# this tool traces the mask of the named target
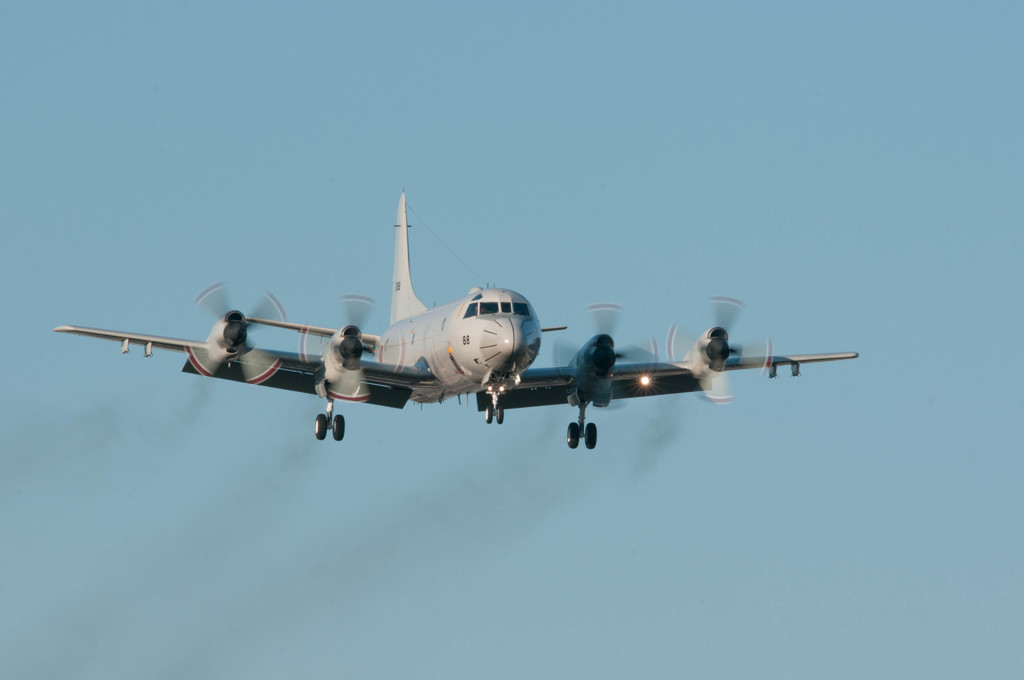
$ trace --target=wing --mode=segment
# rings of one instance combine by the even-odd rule
[[[613,399],[621,399],[699,391],[701,387],[688,368],[675,364],[660,362],[646,362],[616,365],[611,379]],[[520,384],[501,398],[501,406],[507,409],[562,404],[566,404],[576,380],[574,367],[551,367],[545,368],[529,369],[522,374]],[[477,393],[478,409],[482,410],[491,404],[490,396],[485,393]]]
[[[316,395],[316,385],[322,365],[319,359],[310,359],[294,353],[260,349],[248,353],[230,364],[222,364],[209,377],[253,384]],[[363,384],[370,390],[366,403],[402,409],[417,387],[429,387],[438,385],[437,379],[431,372],[415,367],[402,367],[363,361],[361,367],[363,374]],[[265,369],[259,382],[246,379],[244,370],[239,364],[257,362],[260,368]],[[186,361],[182,369],[186,373],[199,373],[192,361]]]
[[[611,378],[613,400],[703,391],[701,382],[685,364],[651,361],[627,364],[616,364]],[[502,397],[502,408],[514,408],[566,404],[575,381],[575,370],[572,366],[530,369],[523,373],[520,384]],[[854,359],[860,356],[855,352],[793,355],[774,355],[739,357],[729,359],[725,370],[761,369],[773,373],[777,366],[792,365],[798,374],[800,364]],[[478,410],[483,410],[491,404],[490,396],[484,393],[477,393]]]
[[[777,355],[771,354],[764,356],[736,357],[728,359],[725,370],[729,371],[733,370],[754,369],[769,370],[773,372],[776,367],[782,365],[791,365],[795,367],[794,372],[799,373],[799,364],[846,360],[858,358],[859,354],[855,352],[844,352],[840,353],[828,353],[793,355]]]
[[[331,338],[336,334],[338,329],[302,324],[259,318],[247,318],[247,322],[289,330],[293,330],[303,334],[316,336],[326,338]],[[379,336],[360,332],[363,344],[372,348],[376,348],[379,343]]]
[[[296,353],[259,349],[254,349],[240,356],[237,361],[218,364],[212,371],[204,368],[210,364],[202,360],[207,342],[121,331],[72,326],[58,326],[53,331],[122,342],[122,352],[127,352],[129,346],[144,346],[148,352],[154,348],[183,352],[189,355],[181,372],[316,395],[315,386],[318,372],[321,368],[321,360],[305,358]],[[415,387],[437,385],[437,378],[428,371],[415,367],[401,367],[370,362],[363,362],[364,381],[370,392],[368,403],[398,408],[403,408]]]
[[[243,356],[240,361],[222,364],[209,377],[239,382],[246,382],[268,387],[316,395],[317,372],[320,367],[319,361],[305,361],[297,354],[265,350],[256,350]],[[370,392],[366,403],[402,409],[413,393],[409,386],[425,379],[416,369],[403,369],[387,372],[383,379],[377,379],[364,370],[364,383]],[[259,382],[248,380],[241,364],[254,362],[265,369]],[[193,362],[185,361],[181,372],[200,374]]]
[[[122,343],[122,351],[126,352],[129,345],[142,346],[184,352],[205,346],[205,341],[197,340],[189,340],[127,332],[63,325],[53,329],[54,332],[74,334],[115,341]]]

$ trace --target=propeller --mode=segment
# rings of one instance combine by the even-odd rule
[[[622,313],[622,307],[614,303],[598,303],[587,306],[586,311],[597,334],[604,334],[614,337],[616,331],[620,322]]]
[[[599,303],[586,306],[586,312],[596,335],[605,335],[613,338],[622,314],[622,307],[614,303]],[[580,344],[556,338],[553,344],[554,357],[556,366],[568,366],[580,348]],[[615,364],[613,360],[620,357],[617,353],[613,353],[611,364]],[[607,364],[607,356],[601,360]],[[608,354],[604,350],[600,350],[604,354]]]
[[[614,339],[616,331],[620,324],[623,311],[623,306],[613,303],[597,303],[587,307],[586,311],[597,334],[606,335]],[[620,345],[616,347],[614,356],[618,360],[624,360],[632,363],[637,362],[652,362],[657,360],[657,347],[653,340],[650,346],[631,345],[624,347]]]
[[[230,303],[225,283],[219,282],[207,287],[196,296],[194,303],[215,317],[220,318],[230,311],[234,311]],[[246,316],[257,318],[264,318],[281,321],[285,321],[288,317],[282,304],[273,293],[266,291],[256,304],[252,312]]]
[[[369,395],[368,389],[363,383],[363,373],[361,369],[361,357],[369,349],[363,344],[361,328],[374,309],[375,302],[372,298],[361,295],[344,295],[340,297],[344,324],[340,335],[331,338],[327,347],[328,354],[324,356],[324,376],[325,386],[330,396],[350,400],[364,401]],[[311,356],[308,333],[299,332],[300,354]],[[323,352],[323,346],[321,342],[317,353]]]
[[[727,332],[734,327],[736,321],[742,312],[744,308],[743,302],[735,298],[723,296],[714,296],[709,299],[709,303],[712,313],[712,317],[716,326],[726,329]]]
[[[369,318],[376,304],[373,298],[362,295],[349,294],[340,296],[342,311],[342,328],[354,327],[359,330],[360,334],[364,325]],[[324,349],[326,339],[320,336],[312,335],[300,330],[298,339],[300,356],[307,357],[320,356]],[[350,353],[352,352],[352,347],[350,342]]]
[[[274,357],[261,350],[251,347],[248,342],[249,325],[246,315],[232,307],[224,282],[219,282],[207,287],[196,296],[194,303],[218,319],[208,339],[205,351],[196,353],[196,358],[210,375],[217,370],[218,364],[244,358],[240,363],[243,374],[247,382],[259,384],[274,374],[281,363]],[[249,317],[284,321],[287,316],[283,306],[276,296],[268,291],[258,301]]]
[[[370,297],[362,295],[349,294],[340,296],[343,311],[343,315],[348,324],[361,329],[372,312],[375,306],[375,300]]]
[[[742,344],[730,341],[731,331],[744,308],[744,304],[739,299],[723,296],[715,296],[708,299],[715,326],[708,331],[709,336],[701,348],[704,357],[690,356],[697,345],[698,336],[674,324],[669,329],[666,341],[666,350],[670,362],[680,362],[688,359],[705,361],[709,367],[723,366],[731,357],[756,356],[766,358],[763,372],[767,370],[772,354],[772,342],[767,339],[762,343],[752,343]],[[723,404],[733,402],[734,396],[727,372],[713,368],[700,381],[705,397],[714,403]],[[752,353],[763,349],[760,355]]]

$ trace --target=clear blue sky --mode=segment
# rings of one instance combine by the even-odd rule
[[[297,677],[427,678],[620,677],[1014,677],[1024,665],[1024,570],[1020,368],[1024,160],[1020,3],[696,3],[348,3],[7,3],[0,4],[0,257],[7,367],[0,404],[0,653],[6,678]],[[413,211],[413,276],[421,299],[442,302],[490,280],[524,293],[548,325],[569,323],[568,340],[587,337],[585,304],[613,300],[627,307],[620,342],[664,335],[669,323],[706,328],[708,295],[733,295],[748,304],[734,337],[772,336],[779,352],[861,351],[858,361],[806,367],[800,379],[736,376],[737,403],[718,408],[692,395],[637,401],[592,416],[602,430],[598,450],[570,452],[563,442],[570,406],[510,412],[500,428],[457,403],[398,411],[351,405],[343,445],[312,439],[317,399],[181,375],[181,355],[119,356],[116,344],[51,333],[62,323],[204,338],[211,322],[190,301],[209,282],[227,280],[240,307],[273,289],[297,322],[340,324],[339,293],[377,296],[371,331],[386,324],[395,206],[404,187]],[[259,339],[289,349],[290,336],[266,332]]]

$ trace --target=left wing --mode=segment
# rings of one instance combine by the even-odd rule
[[[729,371],[755,368],[762,369],[773,369],[781,365],[792,365],[797,367],[797,373],[801,364],[845,360],[858,358],[859,352],[845,352],[843,353],[828,353],[793,355],[782,355],[739,357],[727,359],[725,370]]]
[[[655,361],[626,364],[616,364],[609,379],[612,383],[613,399],[633,398],[703,391],[702,382],[685,363],[660,362]],[[522,408],[547,405],[566,404],[576,382],[576,369],[572,366],[531,369],[522,374],[520,384],[502,397],[502,408]],[[773,375],[777,366],[788,365],[794,366],[794,374],[799,374],[800,364],[854,359],[860,355],[856,352],[755,356],[729,358],[724,370],[763,369]],[[478,410],[483,410],[492,403],[490,396],[482,392],[477,394]]]
[[[620,399],[697,391],[701,390],[700,384],[686,366],[662,362],[633,363],[616,366],[611,377],[613,398]],[[576,370],[573,366],[529,369],[522,374],[520,384],[502,396],[501,401],[502,408],[520,408],[561,404],[565,404],[576,383]],[[479,411],[491,404],[490,396],[482,392],[477,395]],[[647,383],[641,380],[646,377]]]

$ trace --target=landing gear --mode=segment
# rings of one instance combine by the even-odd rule
[[[597,441],[597,429],[595,423],[585,423],[585,413],[588,402],[580,400],[576,403],[578,403],[580,414],[577,422],[571,422],[568,427],[567,434],[567,443],[570,449],[577,449],[582,434],[587,449],[595,449]]]
[[[496,421],[499,425],[503,423],[504,415],[504,409],[499,406],[499,395],[496,393],[492,393],[492,404],[485,408],[484,413],[485,422],[489,425],[492,421]]]
[[[340,415],[333,415],[334,400],[328,397],[326,414],[323,413],[316,415],[314,433],[317,440],[324,440],[327,434],[329,428],[335,441],[342,441],[345,431],[345,423],[344,416]]]
[[[571,422],[568,427],[567,434],[567,443],[570,449],[575,449],[578,447],[580,436],[580,429],[579,424],[575,422]]]

